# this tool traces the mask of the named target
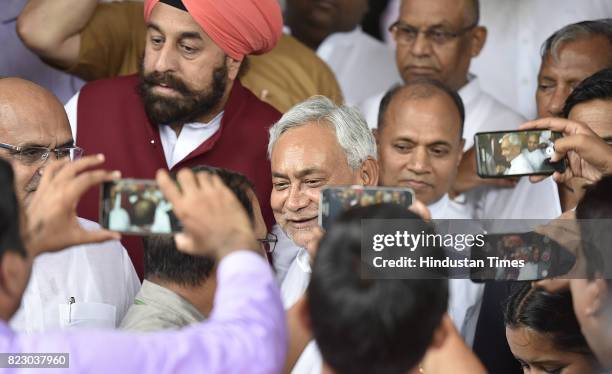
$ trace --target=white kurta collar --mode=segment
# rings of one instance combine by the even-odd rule
[[[458,93],[460,96],[463,102],[466,107],[476,100],[481,93],[481,89],[478,77],[470,73],[468,76],[468,83],[460,89],[459,89]]]

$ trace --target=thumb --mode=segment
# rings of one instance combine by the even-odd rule
[[[192,237],[184,233],[179,233],[174,236],[174,238],[177,249],[185,253],[187,253],[192,254],[196,252],[196,249],[195,242]]]

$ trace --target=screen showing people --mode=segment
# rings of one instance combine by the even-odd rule
[[[171,204],[165,200],[155,181],[149,180],[124,179],[103,184],[102,189],[100,211],[100,224],[107,229],[124,233],[141,235],[156,234],[169,234],[181,231],[181,225],[173,213]]]
[[[359,206],[365,206],[382,203],[395,203],[408,208],[412,205],[414,192],[410,189],[404,188],[376,187],[350,186],[336,186],[334,187],[326,187],[321,190],[319,217],[319,224],[324,229],[328,229],[330,225],[340,213],[352,207]]]
[[[575,262],[574,256],[566,249],[546,236],[531,232],[526,233],[492,234],[485,235],[484,241],[485,245],[481,247],[475,246],[471,247],[471,259],[476,260],[481,260],[489,266],[482,268],[472,268],[471,279],[476,280],[517,280],[522,281],[543,279],[567,274]]]
[[[519,131],[478,133],[474,136],[477,150],[478,175],[484,178],[491,177],[509,177],[530,175],[551,174],[555,171],[563,171],[565,161],[551,164],[550,159],[554,153],[554,141],[561,137],[560,133],[547,130],[542,131]]]

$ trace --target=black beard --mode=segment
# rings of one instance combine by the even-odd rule
[[[139,72],[138,92],[142,99],[147,116],[152,123],[160,125],[182,124],[196,122],[198,118],[207,115],[218,106],[225,92],[227,84],[227,67],[225,63],[213,70],[211,89],[203,91],[193,91],[181,80],[170,73],[160,73],[156,72],[145,75],[142,63]],[[167,97],[154,94],[152,88],[162,83],[169,88],[176,90],[183,97]]]

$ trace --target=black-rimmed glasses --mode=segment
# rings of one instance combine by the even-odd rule
[[[278,239],[276,235],[272,233],[268,233],[265,239],[257,239],[264,247],[267,253],[271,254],[274,250],[277,242],[278,242]]]

